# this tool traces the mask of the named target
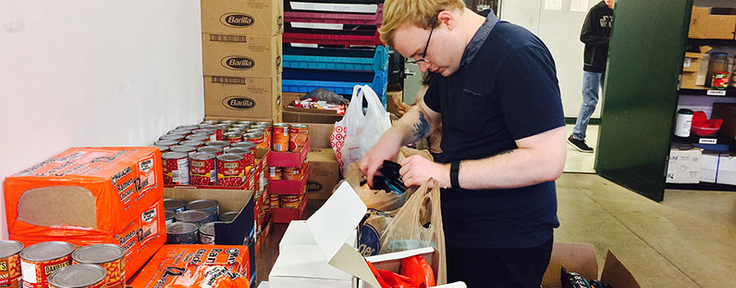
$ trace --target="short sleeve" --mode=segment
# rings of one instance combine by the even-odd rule
[[[442,76],[438,75],[434,75],[426,92],[423,99],[428,108],[429,108],[435,112],[441,113],[440,89],[439,88]]]

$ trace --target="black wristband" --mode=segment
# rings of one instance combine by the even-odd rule
[[[458,189],[460,188],[459,179],[459,175],[460,161],[456,161],[451,163],[450,178],[451,184],[451,188]]]

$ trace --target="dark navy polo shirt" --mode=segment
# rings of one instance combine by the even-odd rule
[[[435,76],[424,98],[427,106],[442,115],[443,135],[441,145],[443,153],[438,162],[446,163],[461,160],[486,158],[502,152],[517,148],[515,140],[535,135],[565,125],[555,64],[551,54],[541,40],[524,28],[498,19],[491,13],[485,22],[466,47],[459,70],[448,77]],[[508,249],[533,247],[543,244],[553,236],[553,228],[558,228],[556,191],[554,181],[521,188],[476,190],[450,189],[442,190],[441,197],[443,222],[447,246],[461,248],[485,248]]]

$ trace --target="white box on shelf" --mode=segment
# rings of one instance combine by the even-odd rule
[[[725,153],[721,153],[720,158],[719,156],[718,171],[716,181],[719,184],[736,185],[736,155]]]
[[[707,151],[702,153],[701,161],[701,165],[700,182],[715,183],[718,175],[718,168],[719,162],[720,152],[715,152]]]
[[[702,150],[699,148],[693,148],[685,150],[682,150],[678,148],[672,148],[670,152],[666,178],[666,183],[685,184],[696,184],[700,182],[701,178],[701,166]]]

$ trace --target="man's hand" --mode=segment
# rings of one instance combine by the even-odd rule
[[[382,165],[384,160],[396,161],[401,144],[401,138],[390,135],[392,130],[388,130],[384,135],[363,157],[360,162],[360,170],[367,178],[366,180],[370,187],[373,187],[373,178],[378,168]]]
[[[438,181],[441,188],[448,188],[451,186],[450,181],[450,164],[444,164],[433,162],[419,155],[415,155],[407,158],[401,163],[402,167],[400,171],[405,186],[419,186],[427,182],[430,177]]]

